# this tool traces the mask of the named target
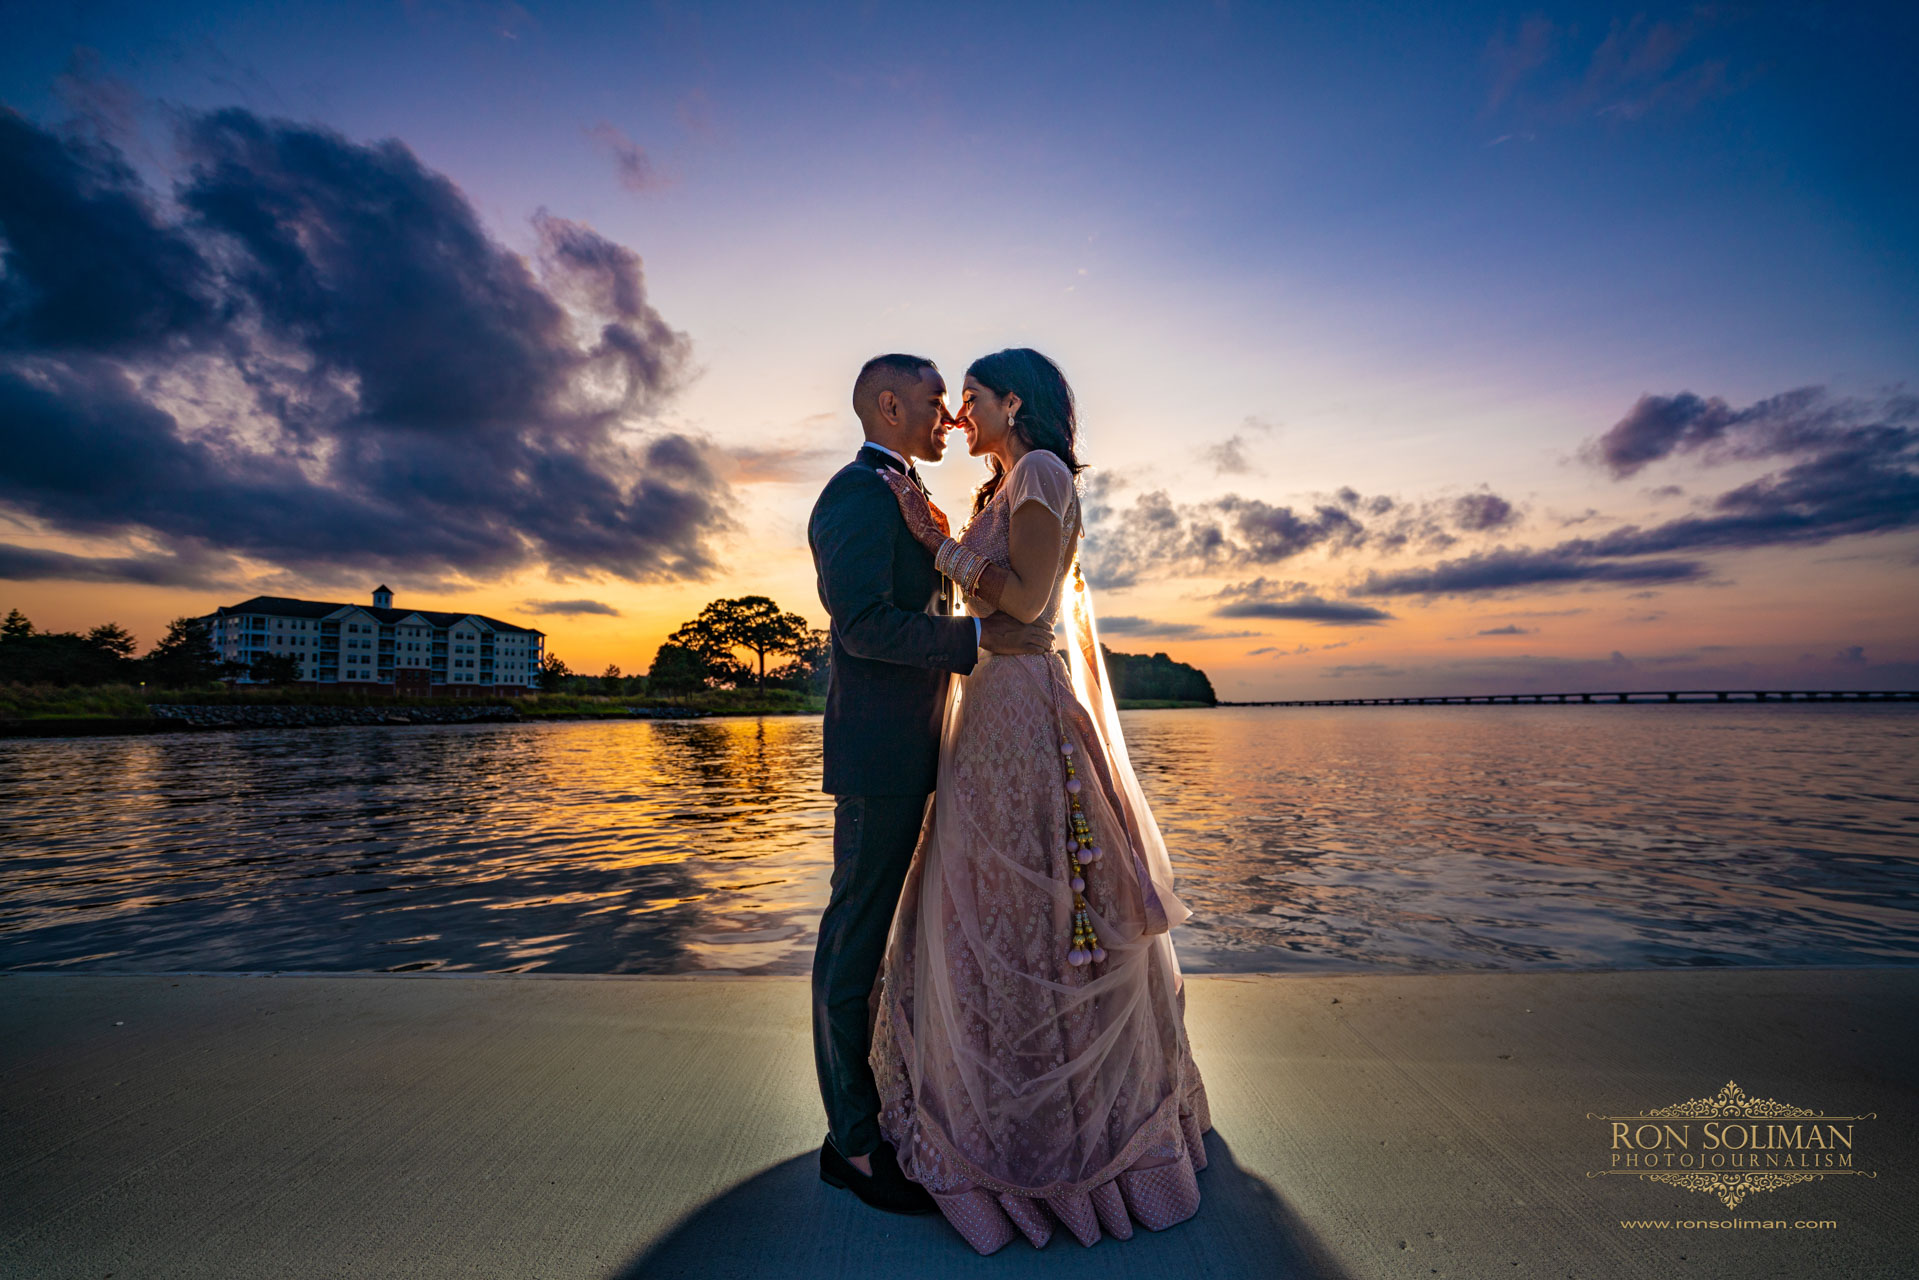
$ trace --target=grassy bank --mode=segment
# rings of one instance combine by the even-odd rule
[[[611,696],[553,693],[486,699],[439,699],[393,696],[348,690],[327,690],[211,687],[206,689],[170,690],[124,685],[82,687],[0,684],[0,721],[99,721],[105,724],[151,721],[151,705],[254,706],[359,706],[398,709],[426,706],[467,705],[477,701],[511,704],[527,719],[620,718],[632,715],[631,708],[674,708],[711,715],[817,715],[825,709],[823,697],[784,690],[707,690],[692,694]],[[1117,704],[1124,710],[1204,707],[1205,703],[1173,700],[1122,700]]]

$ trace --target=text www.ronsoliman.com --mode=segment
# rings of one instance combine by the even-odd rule
[[[1701,1230],[1760,1229],[1764,1230],[1835,1229],[1838,1225],[1837,1220],[1791,1220],[1704,1219],[1700,1220],[1620,1220],[1621,1229],[1678,1229]]]

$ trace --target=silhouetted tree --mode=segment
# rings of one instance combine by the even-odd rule
[[[739,686],[745,683],[751,674],[733,655],[732,649],[720,631],[706,622],[707,611],[703,610],[701,617],[684,624],[668,637],[666,644],[695,656],[700,664],[702,687],[709,685]]]
[[[34,632],[0,641],[0,681],[19,683],[37,683],[61,686],[103,684],[127,678],[124,660],[92,643],[88,638],[72,632]]]
[[[262,654],[254,659],[247,670],[251,679],[277,686],[289,685],[298,682],[301,673],[299,659],[292,654]]]
[[[12,608],[3,622],[0,622],[0,642],[5,642],[25,639],[33,635],[34,631],[32,624],[18,608]]]
[[[87,642],[112,657],[123,660],[134,659],[137,645],[134,635],[116,623],[108,622],[95,627],[86,634]]]
[[[548,653],[542,660],[539,677],[540,686],[543,692],[555,692],[562,688],[565,682],[572,673],[565,663],[555,654]]]
[[[223,666],[212,645],[210,626],[205,618],[181,617],[170,621],[166,636],[151,649],[143,660],[148,678],[155,683],[169,687],[189,687],[212,682],[222,674]]]
[[[690,693],[706,687],[708,670],[705,660],[697,653],[670,640],[659,647],[647,676],[647,687],[650,692],[668,695]]]
[[[734,660],[734,651],[744,649],[757,659],[756,686],[764,691],[768,655],[799,654],[810,643],[811,632],[802,616],[782,611],[775,601],[759,595],[713,601],[702,610],[699,616],[676,631],[670,640],[701,655],[715,674],[728,667],[735,668],[734,683],[742,683],[745,673]]]
[[[809,630],[806,644],[785,664],[772,674],[777,686],[805,693],[824,694],[830,680],[830,647],[827,631]]]

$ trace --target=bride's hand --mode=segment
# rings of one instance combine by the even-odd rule
[[[888,468],[879,468],[878,473],[893,491],[904,519],[914,537],[931,551],[937,551],[950,535],[948,519],[904,474]]]

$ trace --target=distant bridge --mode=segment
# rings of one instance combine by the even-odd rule
[[[1685,690],[1499,694],[1221,702],[1218,706],[1328,707],[1358,706],[1674,703],[1783,702],[1919,702],[1919,690],[1747,690]]]

